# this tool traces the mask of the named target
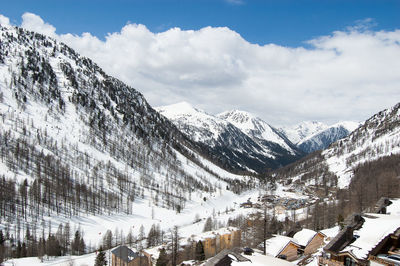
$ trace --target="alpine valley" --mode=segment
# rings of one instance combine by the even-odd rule
[[[100,245],[108,249],[125,243],[134,244],[137,251],[161,245],[172,252],[177,252],[178,231],[182,241],[187,241],[202,232],[233,226],[240,229],[243,246],[256,247],[265,240],[265,234],[288,233],[301,226],[318,230],[338,225],[338,218],[372,206],[381,196],[400,197],[400,103],[378,113],[362,123],[342,122],[330,126],[317,122],[305,122],[293,127],[277,128],[247,112],[235,110],[212,115],[185,103],[152,108],[140,92],[104,72],[94,61],[79,54],[67,45],[44,35],[13,26],[0,26],[0,241],[0,253],[9,265],[15,263],[11,259],[17,257],[41,257],[35,263],[42,263],[44,257],[54,264],[70,263],[72,254],[76,262],[90,258],[91,264]],[[23,265],[28,262],[21,259],[16,262]],[[186,260],[191,258],[189,249]]]

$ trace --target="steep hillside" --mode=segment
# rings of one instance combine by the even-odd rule
[[[247,171],[263,173],[269,169],[275,169],[294,161],[300,157],[301,153],[282,135],[263,121],[252,117],[248,114],[241,112],[247,119],[238,120],[238,112],[228,112],[215,116],[208,114],[201,110],[195,108],[186,103],[180,103],[176,104],[155,108],[162,114],[169,119],[189,138],[205,146],[211,147],[211,156],[223,162],[229,168],[235,171]]]
[[[13,27],[0,27],[0,167],[1,171],[0,220],[3,226],[15,226],[16,218],[32,221],[51,217],[115,214],[134,214],[137,205],[145,200],[148,204],[179,212],[185,208],[187,202],[195,201],[200,202],[217,191],[222,195],[240,191],[254,184],[246,177],[230,174],[198,155],[204,152],[199,146],[188,139],[171,123],[152,108],[139,92],[105,73],[91,60],[81,56],[67,46],[43,35]]]
[[[368,162],[372,162],[389,155],[400,153],[400,103],[393,107],[380,112],[369,119],[349,135],[349,136],[334,143],[325,150],[316,152],[301,160],[280,170],[276,173],[275,177],[281,180],[290,180],[295,186],[314,185],[326,187],[332,187],[347,188],[350,184],[354,176],[354,170],[360,165]]]
[[[359,123],[348,121],[350,122],[341,122],[328,127],[311,135],[306,137],[298,143],[297,142],[297,147],[306,153],[310,153],[318,150],[322,150],[327,148],[330,144],[335,142],[338,140],[348,136],[349,134],[359,126]]]
[[[305,121],[296,125],[280,128],[280,130],[292,143],[296,144],[300,142],[308,137],[324,130],[329,126],[325,124],[320,122],[312,121]]]

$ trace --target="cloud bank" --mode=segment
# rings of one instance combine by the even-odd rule
[[[57,36],[55,27],[45,22],[37,14],[25,13],[22,17],[22,27],[49,35],[66,43],[84,55],[91,58],[107,72],[141,91],[153,106],[165,105],[182,101],[186,101],[211,113],[215,113],[231,109],[241,109],[254,113],[273,125],[287,125],[306,120],[315,120],[331,123],[341,120],[363,120],[378,111],[389,107],[400,101],[400,30],[388,31],[372,31],[359,25],[308,41],[304,47],[291,48],[274,44],[260,45],[249,43],[237,33],[225,27],[206,27],[196,31],[173,28],[160,33],[152,33],[144,25],[127,24],[119,32],[109,33],[103,41],[87,32],[80,35],[65,34]],[[7,19],[0,16],[0,22]]]

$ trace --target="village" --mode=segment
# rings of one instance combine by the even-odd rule
[[[273,235],[255,248],[242,246],[242,232],[239,228],[229,227],[211,231],[178,240],[175,251],[172,243],[168,243],[139,252],[126,246],[120,246],[112,250],[112,265],[116,266],[185,265],[306,265],[327,265],[331,266],[344,265],[400,265],[400,199],[381,198],[374,208],[368,210],[364,213],[354,214],[348,217],[342,225],[319,231],[303,228],[285,235]],[[294,204],[301,204],[302,200],[290,201],[280,198],[278,202],[283,202],[290,206]],[[273,202],[278,198],[264,197],[261,199],[268,202]],[[248,208],[251,203],[245,202],[241,207]],[[172,256],[175,263],[171,263]]]

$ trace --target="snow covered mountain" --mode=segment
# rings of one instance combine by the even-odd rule
[[[24,218],[25,228],[38,219],[55,223],[57,217],[67,217],[72,221],[75,216],[76,225],[81,222],[77,217],[84,215],[89,221],[93,216],[116,215],[123,214],[133,219],[136,210],[148,210],[150,206],[166,212],[179,213],[185,209],[187,204],[202,203],[216,192],[222,196],[238,193],[255,185],[251,178],[232,174],[211,163],[207,147],[198,145],[186,137],[168,120],[149,105],[141,93],[107,74],[88,58],[81,56],[68,46],[53,39],[21,28],[0,26],[0,188],[0,217],[1,227],[14,228],[17,218]],[[115,228],[111,218],[97,219],[100,225],[106,220],[111,229]]]
[[[298,143],[297,142],[297,147],[306,153],[310,153],[319,150],[325,149],[332,143],[347,136],[361,124],[351,121],[341,122],[328,127],[320,131],[315,132],[314,134],[308,136],[303,139]]]
[[[350,133],[350,135],[331,144],[327,149],[320,151],[276,172],[276,178],[284,180],[291,180],[290,183],[303,187],[310,184],[343,188],[347,188],[351,183],[356,169],[361,165],[368,162],[373,162],[390,155],[400,154],[400,103],[390,108],[380,112],[364,122],[363,124]]]
[[[306,121],[301,123],[294,126],[290,127],[281,128],[280,131],[289,139],[302,151],[308,154],[317,150],[321,150],[326,148],[332,143],[338,140],[347,136],[355,129],[359,126],[359,123],[350,121],[346,121],[340,122],[330,126],[320,122],[310,121]]]
[[[227,112],[214,116],[196,108],[187,103],[179,103],[177,104],[155,108],[162,114],[173,122],[188,138],[212,148],[212,155],[225,162],[227,166],[233,170],[263,172],[270,168],[274,169],[294,161],[299,158],[301,154],[292,143],[279,132],[260,119],[254,117],[247,113],[239,111],[235,111]]]
[[[291,126],[280,128],[280,130],[292,143],[296,144],[300,142],[304,139],[318,132],[320,132],[329,127],[325,124],[321,122],[313,121],[304,121],[304,122]]]
[[[296,151],[293,144],[280,132],[261,119],[252,115],[252,114],[242,111],[235,110],[231,111],[227,111],[217,115],[217,117],[229,122],[234,125],[248,135],[248,136],[261,142],[265,142],[268,146],[267,142],[274,143],[279,145],[288,151],[294,154]]]

